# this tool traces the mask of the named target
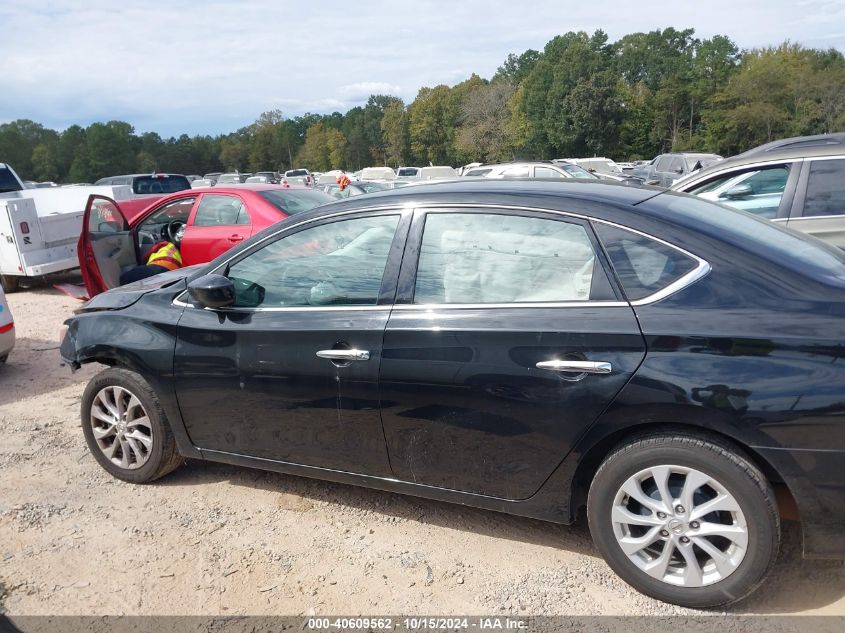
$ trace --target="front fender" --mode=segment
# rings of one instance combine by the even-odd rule
[[[120,310],[104,310],[82,313],[66,321],[67,330],[60,348],[61,357],[73,370],[84,364],[94,362],[126,368],[137,373],[147,381],[157,395],[166,414],[179,449],[184,456],[200,457],[198,450],[193,447],[184,427],[174,388],[174,355],[177,327],[183,308],[172,304],[174,292],[162,291],[147,294],[127,308]]]

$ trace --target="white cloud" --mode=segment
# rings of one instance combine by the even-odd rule
[[[394,95],[402,92],[402,87],[385,82],[359,82],[342,86],[338,89],[338,93],[347,99],[353,101],[360,101],[368,99],[369,96],[375,94],[383,94]]]
[[[679,3],[674,0],[642,1],[622,9],[617,1],[597,0],[587,5],[541,0],[520,7],[509,0],[464,0],[458,3],[417,0],[410,6],[386,0],[374,0],[351,7],[347,0],[328,0],[305,11],[302,4],[244,0],[173,1],[163,4],[126,0],[119,5],[109,0],[4,0],[0,5],[0,57],[3,61],[3,98],[0,102],[0,121],[27,117],[54,127],[118,118],[131,121],[139,130],[155,130],[165,134],[226,132],[251,122],[263,111],[280,106],[287,115],[344,110],[365,102],[370,93],[389,93],[412,101],[421,86],[460,82],[473,72],[490,77],[509,53],[541,48],[552,36],[572,30],[604,29],[612,40],[630,32],[667,27],[694,27],[701,38],[724,32],[744,47],[777,44],[785,40],[844,49],[842,2],[817,0],[797,11],[789,0],[708,0],[706,12],[700,3]]]

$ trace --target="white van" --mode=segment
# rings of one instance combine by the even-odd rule
[[[2,365],[6,360],[15,343],[15,339],[14,322],[2,288],[0,288],[0,365]]]

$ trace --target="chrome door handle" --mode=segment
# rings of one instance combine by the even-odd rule
[[[366,350],[350,349],[332,349],[330,350],[322,350],[316,352],[316,356],[320,358],[338,361],[365,361],[370,359],[370,352]]]
[[[607,374],[611,373],[612,367],[610,362],[592,361],[557,360],[543,361],[536,364],[536,368],[558,372],[586,373],[591,374]]]

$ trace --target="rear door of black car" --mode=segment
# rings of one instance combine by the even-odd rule
[[[397,303],[386,326],[379,380],[383,423],[394,476],[405,481],[509,499],[525,499],[537,491],[590,424],[603,412],[645,357],[645,345],[632,308],[611,284],[604,257],[589,223],[574,217],[517,210],[459,208],[416,210],[399,277]]]

